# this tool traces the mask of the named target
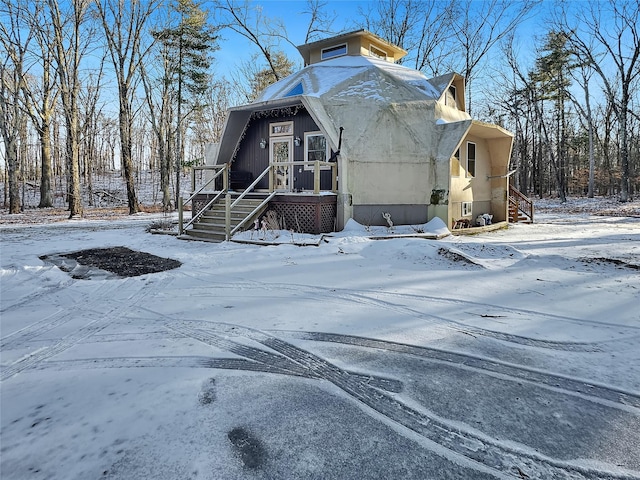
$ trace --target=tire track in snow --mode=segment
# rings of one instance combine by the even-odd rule
[[[103,330],[111,324],[119,320],[117,313],[124,308],[130,308],[150,293],[141,286],[130,293],[132,281],[129,277],[119,280],[115,288],[106,289],[99,294],[101,298],[109,298],[109,308],[104,312],[100,312],[97,319],[92,320],[65,336],[56,343],[37,350],[2,368],[0,375],[0,381],[4,381],[23,371],[34,367],[40,363],[65,351],[89,337]],[[50,330],[69,321],[78,315],[86,315],[86,311],[82,308],[95,301],[94,295],[85,294],[82,303],[74,305],[71,312],[67,311],[63,312],[64,317],[39,323],[31,330],[27,329],[24,336],[18,335],[18,340],[11,348],[22,343],[23,338],[30,338]],[[114,297],[114,292],[125,292],[124,301]],[[173,280],[169,276],[159,281],[167,284]]]
[[[527,309],[461,299],[419,294],[401,293],[382,290],[347,289],[343,288],[312,285],[281,283],[267,283],[254,281],[224,283],[206,282],[207,288],[215,287],[215,289],[235,291],[242,290],[261,289],[270,292],[290,292],[298,295],[302,293],[307,294],[312,298],[317,295],[320,299],[328,297],[333,300],[338,299],[349,301],[373,300],[379,302],[383,307],[385,301],[375,297],[390,297],[402,300],[407,299],[453,306],[459,313],[470,307],[478,308],[483,310],[494,309],[507,313],[537,316],[578,325],[586,325],[609,329],[625,329],[640,332],[640,326],[584,319]],[[398,306],[392,302],[386,302],[389,307]],[[451,321],[451,319],[442,318],[442,320]]]
[[[165,366],[231,369],[283,374],[326,380],[390,422],[400,425],[445,448],[451,453],[439,453],[469,459],[473,468],[489,470],[497,477],[525,475],[531,479],[592,480],[639,480],[640,476],[635,471],[609,471],[593,468],[574,462],[555,459],[536,452],[523,445],[504,443],[481,432],[440,417],[419,406],[413,406],[383,391],[385,378],[381,384],[375,377],[351,373],[310,352],[267,333],[239,326],[201,321],[190,321],[179,323],[165,323],[165,328],[244,357],[239,359],[198,357],[121,357],[106,359],[88,359],[39,363],[32,367],[44,369],[150,367]],[[335,341],[378,348],[393,348],[394,343],[341,335],[330,337],[303,331],[300,338],[324,341]],[[486,360],[455,353],[434,351],[446,355],[442,361],[467,362],[471,359],[480,361],[474,368],[482,368]],[[100,325],[89,325],[75,333],[76,342],[65,342],[70,345],[95,334]],[[232,335],[263,345],[268,351],[229,340]],[[404,353],[417,354],[410,346],[399,344],[397,348]],[[506,372],[497,372],[506,375],[513,374],[513,367]],[[54,350],[47,358],[60,352]],[[295,332],[283,332],[295,336]]]
[[[232,341],[213,332],[209,328],[211,324],[207,323],[205,328],[195,328],[185,324],[173,324],[165,326],[170,329],[186,336],[246,358],[253,362],[277,369],[281,373],[309,378],[319,378],[313,371],[303,367],[286,356],[276,354],[260,349]],[[357,378],[361,381],[389,391],[398,392],[402,390],[402,382],[386,378],[349,372],[345,370],[346,374]]]
[[[564,351],[583,352],[593,352],[602,350],[598,343],[561,341],[546,340],[527,337],[475,327],[456,320],[438,315],[431,314],[399,304],[357,293],[340,294],[339,298],[385,309],[404,314],[408,314],[419,319],[438,322],[434,327],[441,330],[452,330],[460,333],[487,337],[510,343],[531,347]],[[526,313],[546,317],[546,315],[530,311]],[[385,292],[376,292],[376,296],[386,296]],[[433,298],[429,301],[438,301]],[[468,302],[460,302],[466,304]]]
[[[571,377],[541,371],[492,359],[484,358],[478,356],[429,347],[415,346],[396,342],[349,335],[318,332],[278,331],[275,332],[288,337],[314,341],[336,343],[389,351],[415,356],[473,370],[483,374],[506,376],[512,381],[522,381],[553,390],[557,390],[589,400],[604,404],[610,407],[621,408],[640,416],[640,395],[632,392]]]
[[[640,333],[640,326],[584,319],[534,310],[512,307],[506,307],[502,305],[498,305],[480,302],[449,298],[438,296],[411,294],[384,291],[382,292],[375,292],[388,296],[424,300],[431,302],[453,305],[461,309],[467,308],[471,306],[485,310],[488,309],[498,309],[506,313],[511,313],[523,315],[533,315],[551,319],[558,321],[566,322],[583,326],[586,325],[609,329],[623,329],[634,330]]]
[[[272,365],[239,358],[217,358],[202,356],[146,356],[144,357],[124,357],[92,358],[54,361],[41,363],[35,369],[40,370],[67,371],[79,369],[97,369],[144,368],[205,368],[249,371],[297,376],[304,376],[290,370],[285,370]]]
[[[30,324],[20,329],[5,336],[0,339],[0,349],[5,350],[17,349],[41,335],[69,322],[74,317],[73,312],[80,312],[84,315],[87,313],[85,307],[95,304],[99,304],[101,300],[105,300],[122,287],[122,284],[113,283],[105,287],[104,285],[96,286],[91,292],[82,294],[80,300],[74,297],[74,301],[68,303],[73,307],[70,309],[61,307],[53,314],[39,321]],[[67,286],[66,282],[62,287],[63,288]]]
[[[23,296],[13,303],[0,308],[0,313],[5,313],[17,308],[27,305],[54,292],[60,291],[74,283],[75,280],[70,278],[62,282],[53,285],[42,287],[39,290],[33,291],[27,295]],[[32,283],[38,279],[42,275],[43,271],[39,270],[37,276],[31,276],[17,285],[20,286],[24,283]],[[15,290],[17,288],[15,287],[8,291],[3,291],[3,296],[6,296],[11,290]]]
[[[575,462],[558,460],[539,453],[527,447],[504,443],[469,428],[463,428],[458,424],[417,407],[413,407],[353,376],[344,370],[316,355],[267,333],[243,327],[233,327],[236,335],[241,333],[248,338],[261,344],[279,353],[312,372],[315,377],[327,380],[363,404],[377,412],[390,421],[400,425],[449,450],[476,463],[476,468],[487,467],[494,470],[497,475],[509,475],[523,478],[565,480],[640,480],[640,473],[630,472],[606,471],[589,467]],[[210,331],[228,332],[230,327],[224,324],[208,324]]]
[[[0,373],[0,381],[4,381],[25,370],[33,367],[45,360],[65,351],[84,339],[100,331],[108,326],[113,320],[109,315],[100,320],[95,320],[76,330],[63,338],[55,344],[38,350],[18,360],[12,364],[2,369]]]
[[[595,342],[556,341],[516,335],[472,326],[458,320],[440,315],[436,315],[385,299],[390,298],[401,300],[424,301],[430,304],[453,305],[455,312],[462,312],[469,307],[480,308],[485,311],[493,309],[506,314],[516,314],[522,316],[533,316],[548,320],[567,322],[577,325],[588,326],[606,329],[640,331],[640,326],[625,325],[588,320],[525,309],[509,307],[478,302],[424,295],[401,294],[379,290],[357,290],[299,285],[293,286],[289,284],[250,282],[236,282],[218,286],[223,289],[240,290],[257,288],[269,291],[294,293],[298,296],[304,294],[319,301],[330,298],[333,303],[337,300],[380,308],[410,316],[431,322],[436,329],[489,338],[522,346],[562,351],[581,352],[594,352],[606,350],[606,346],[618,340],[610,340]]]

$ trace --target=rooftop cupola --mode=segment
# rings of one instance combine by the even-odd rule
[[[407,54],[405,50],[395,45],[388,42],[374,34],[366,30],[362,29],[306,44],[297,47],[304,60],[305,66],[317,63],[341,56],[363,56],[372,57],[395,63]]]

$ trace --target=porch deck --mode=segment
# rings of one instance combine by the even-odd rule
[[[273,187],[273,166],[269,167],[249,185],[245,189],[231,190],[229,166],[196,167],[206,173],[203,185],[196,190],[195,168],[192,180],[192,188],[193,192],[187,200],[179,205],[179,222],[180,238],[219,242],[230,239],[235,232],[254,228],[254,222],[263,219],[262,215],[271,212],[270,219],[278,224],[278,228],[302,233],[319,234],[335,231],[337,207],[335,164],[329,164],[334,172],[332,186],[334,191],[321,191],[319,177],[320,165],[327,162],[312,162],[317,179],[314,183],[314,190],[299,192],[276,191]],[[263,178],[269,178],[269,189],[265,191],[256,190],[256,186]],[[186,203],[191,203],[191,219],[184,224],[183,217]],[[290,162],[295,164],[306,162]]]

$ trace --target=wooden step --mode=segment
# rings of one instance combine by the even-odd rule
[[[217,232],[205,231],[197,229],[190,229],[186,230],[184,234],[178,237],[178,238],[186,240],[194,240],[207,241],[216,243],[220,243],[226,241],[226,234]]]
[[[192,240],[198,240],[214,242],[222,242],[226,240],[226,210],[224,198],[222,198],[207,211],[203,213],[199,219],[188,229],[178,238]],[[249,217],[264,200],[264,195],[250,197],[245,197],[232,209],[230,216],[230,228],[232,229]],[[246,229],[252,227],[247,221]]]

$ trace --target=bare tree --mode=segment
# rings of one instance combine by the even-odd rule
[[[213,27],[209,21],[209,12],[203,9],[201,3],[193,0],[175,0],[174,7],[177,13],[177,22],[173,25],[153,32],[154,39],[162,43],[168,54],[166,65],[167,69],[163,74],[164,81],[177,84],[172,96],[175,100],[175,108],[176,126],[175,131],[176,179],[175,183],[176,205],[180,197],[180,178],[184,164],[185,136],[188,129],[190,116],[201,107],[200,99],[206,92],[211,82],[210,68],[212,60],[211,54],[218,48],[217,27]]]
[[[56,64],[66,126],[67,166],[70,219],[81,214],[83,210],[81,195],[79,160],[79,144],[80,140],[79,111],[78,103],[81,85],[80,73],[81,61],[91,41],[92,34],[89,30],[84,29],[91,0],[71,0],[65,3],[66,10],[62,11],[57,0],[47,0],[53,31],[53,41],[52,50]]]
[[[205,125],[209,131],[208,137],[214,142],[218,142],[221,140],[224,124],[228,109],[232,106],[231,93],[231,86],[229,81],[221,81],[213,84],[208,92],[203,113],[206,119]]]
[[[594,195],[595,167],[595,121],[591,104],[590,82],[594,72],[587,65],[580,63],[576,69],[571,69],[570,73],[582,88],[584,93],[584,105],[577,99],[575,95],[570,93],[571,99],[574,106],[580,112],[579,121],[586,127],[588,134],[589,167],[588,186],[587,196],[592,199]]]
[[[459,55],[459,51],[451,41],[453,37],[453,26],[452,21],[454,13],[455,0],[442,1],[438,0],[379,0],[375,3],[368,4],[368,9],[359,8],[362,19],[361,26],[390,42],[408,51],[408,55],[400,63],[412,63],[415,69],[425,71],[435,76],[450,70],[455,57]]]
[[[151,15],[157,6],[158,0],[133,0],[129,2],[123,2],[119,0],[99,0],[95,2],[104,31],[108,48],[115,74],[118,87],[120,137],[121,149],[121,159],[127,190],[127,197],[129,213],[134,214],[140,211],[136,193],[133,175],[132,146],[132,129],[134,118],[133,102],[136,84],[141,64],[145,61],[149,47],[143,44],[145,30]]]
[[[309,22],[305,36],[304,43],[308,43],[314,40],[317,40],[324,36],[327,36],[333,34],[332,26],[338,15],[334,12],[331,13],[326,10],[328,2],[320,0],[306,0],[306,9],[302,11],[302,15],[309,15]]]
[[[51,131],[51,124],[57,100],[57,86],[53,69],[53,60],[51,48],[52,42],[52,33],[51,28],[44,16],[44,2],[39,0],[31,2],[7,2],[3,0],[2,4],[6,5],[14,23],[13,34],[19,29],[28,33],[34,40],[24,53],[30,55],[37,66],[37,75],[30,75],[25,71],[19,84],[22,91],[23,108],[27,112],[39,138],[40,144],[41,167],[40,176],[40,194],[39,207],[49,207],[53,206],[52,183]]]
[[[23,29],[20,23],[19,8],[12,3],[3,2],[1,12],[3,20],[0,24],[0,45],[4,54],[4,59],[0,65],[0,132],[4,141],[9,188],[9,213],[14,214],[19,213],[22,209],[19,186],[19,148],[24,120],[24,116],[21,103],[21,85],[25,77],[25,58],[28,45],[33,35],[32,31],[26,30],[26,38],[22,38]]]
[[[630,175],[629,160],[629,113],[633,89],[640,75],[640,4],[635,0],[608,0],[606,1],[591,1],[574,13],[563,11],[558,22],[560,26],[570,33],[568,37],[571,45],[578,56],[595,70],[603,84],[605,93],[612,105],[619,123],[620,133],[620,156],[621,168],[620,201],[625,202],[630,199],[629,190]],[[612,76],[607,68],[608,64],[614,66],[617,75]]]
[[[241,61],[234,70],[229,73],[229,90],[232,95],[231,104],[240,104],[254,101],[261,93],[265,88],[277,81],[276,76],[273,72],[271,67],[260,61],[261,57],[259,53],[255,52],[249,59]],[[293,73],[294,69],[294,64],[283,52],[274,50],[272,53],[273,63],[279,77],[283,78]]]
[[[454,29],[456,38],[462,51],[463,61],[461,67],[461,72],[466,80],[467,93],[466,97],[468,110],[471,114],[472,106],[471,85],[478,75],[482,63],[497,44],[511,33],[534,11],[540,0],[524,0],[516,2],[509,0],[457,0],[457,7],[453,17],[455,25]]]
[[[228,28],[247,39],[258,48],[260,54],[266,61],[276,81],[280,80],[282,76],[275,57],[275,53],[280,39],[287,39],[286,27],[281,19],[275,19],[269,18],[264,15],[260,6],[254,6],[250,0],[244,0],[244,2],[236,2],[232,0],[216,0],[214,4],[220,28]]]
[[[165,212],[171,209],[170,177],[172,158],[172,148],[173,140],[171,134],[172,105],[170,100],[171,86],[169,75],[170,67],[170,51],[167,45],[161,44],[157,58],[163,66],[160,79],[154,81],[151,77],[148,66],[143,64],[141,71],[141,76],[145,91],[145,98],[147,103],[151,127],[155,136],[155,142],[160,170],[160,188],[162,195],[162,205]]]
[[[19,160],[18,147],[20,130],[21,111],[19,105],[20,86],[19,88],[20,77],[19,73],[7,58],[0,66],[0,129],[5,148],[5,154],[9,188],[9,214],[20,213],[22,209],[19,188]]]
[[[79,159],[80,163],[81,177],[84,181],[87,190],[89,206],[94,206],[93,196],[94,198],[93,174],[95,165],[98,157],[97,152],[97,147],[98,139],[101,134],[98,124],[102,116],[102,108],[99,108],[99,103],[104,73],[103,71],[105,59],[101,58],[99,65],[98,71],[89,75],[85,81],[84,86],[79,97],[79,103],[83,108],[80,114],[83,115],[80,129],[82,146]]]

